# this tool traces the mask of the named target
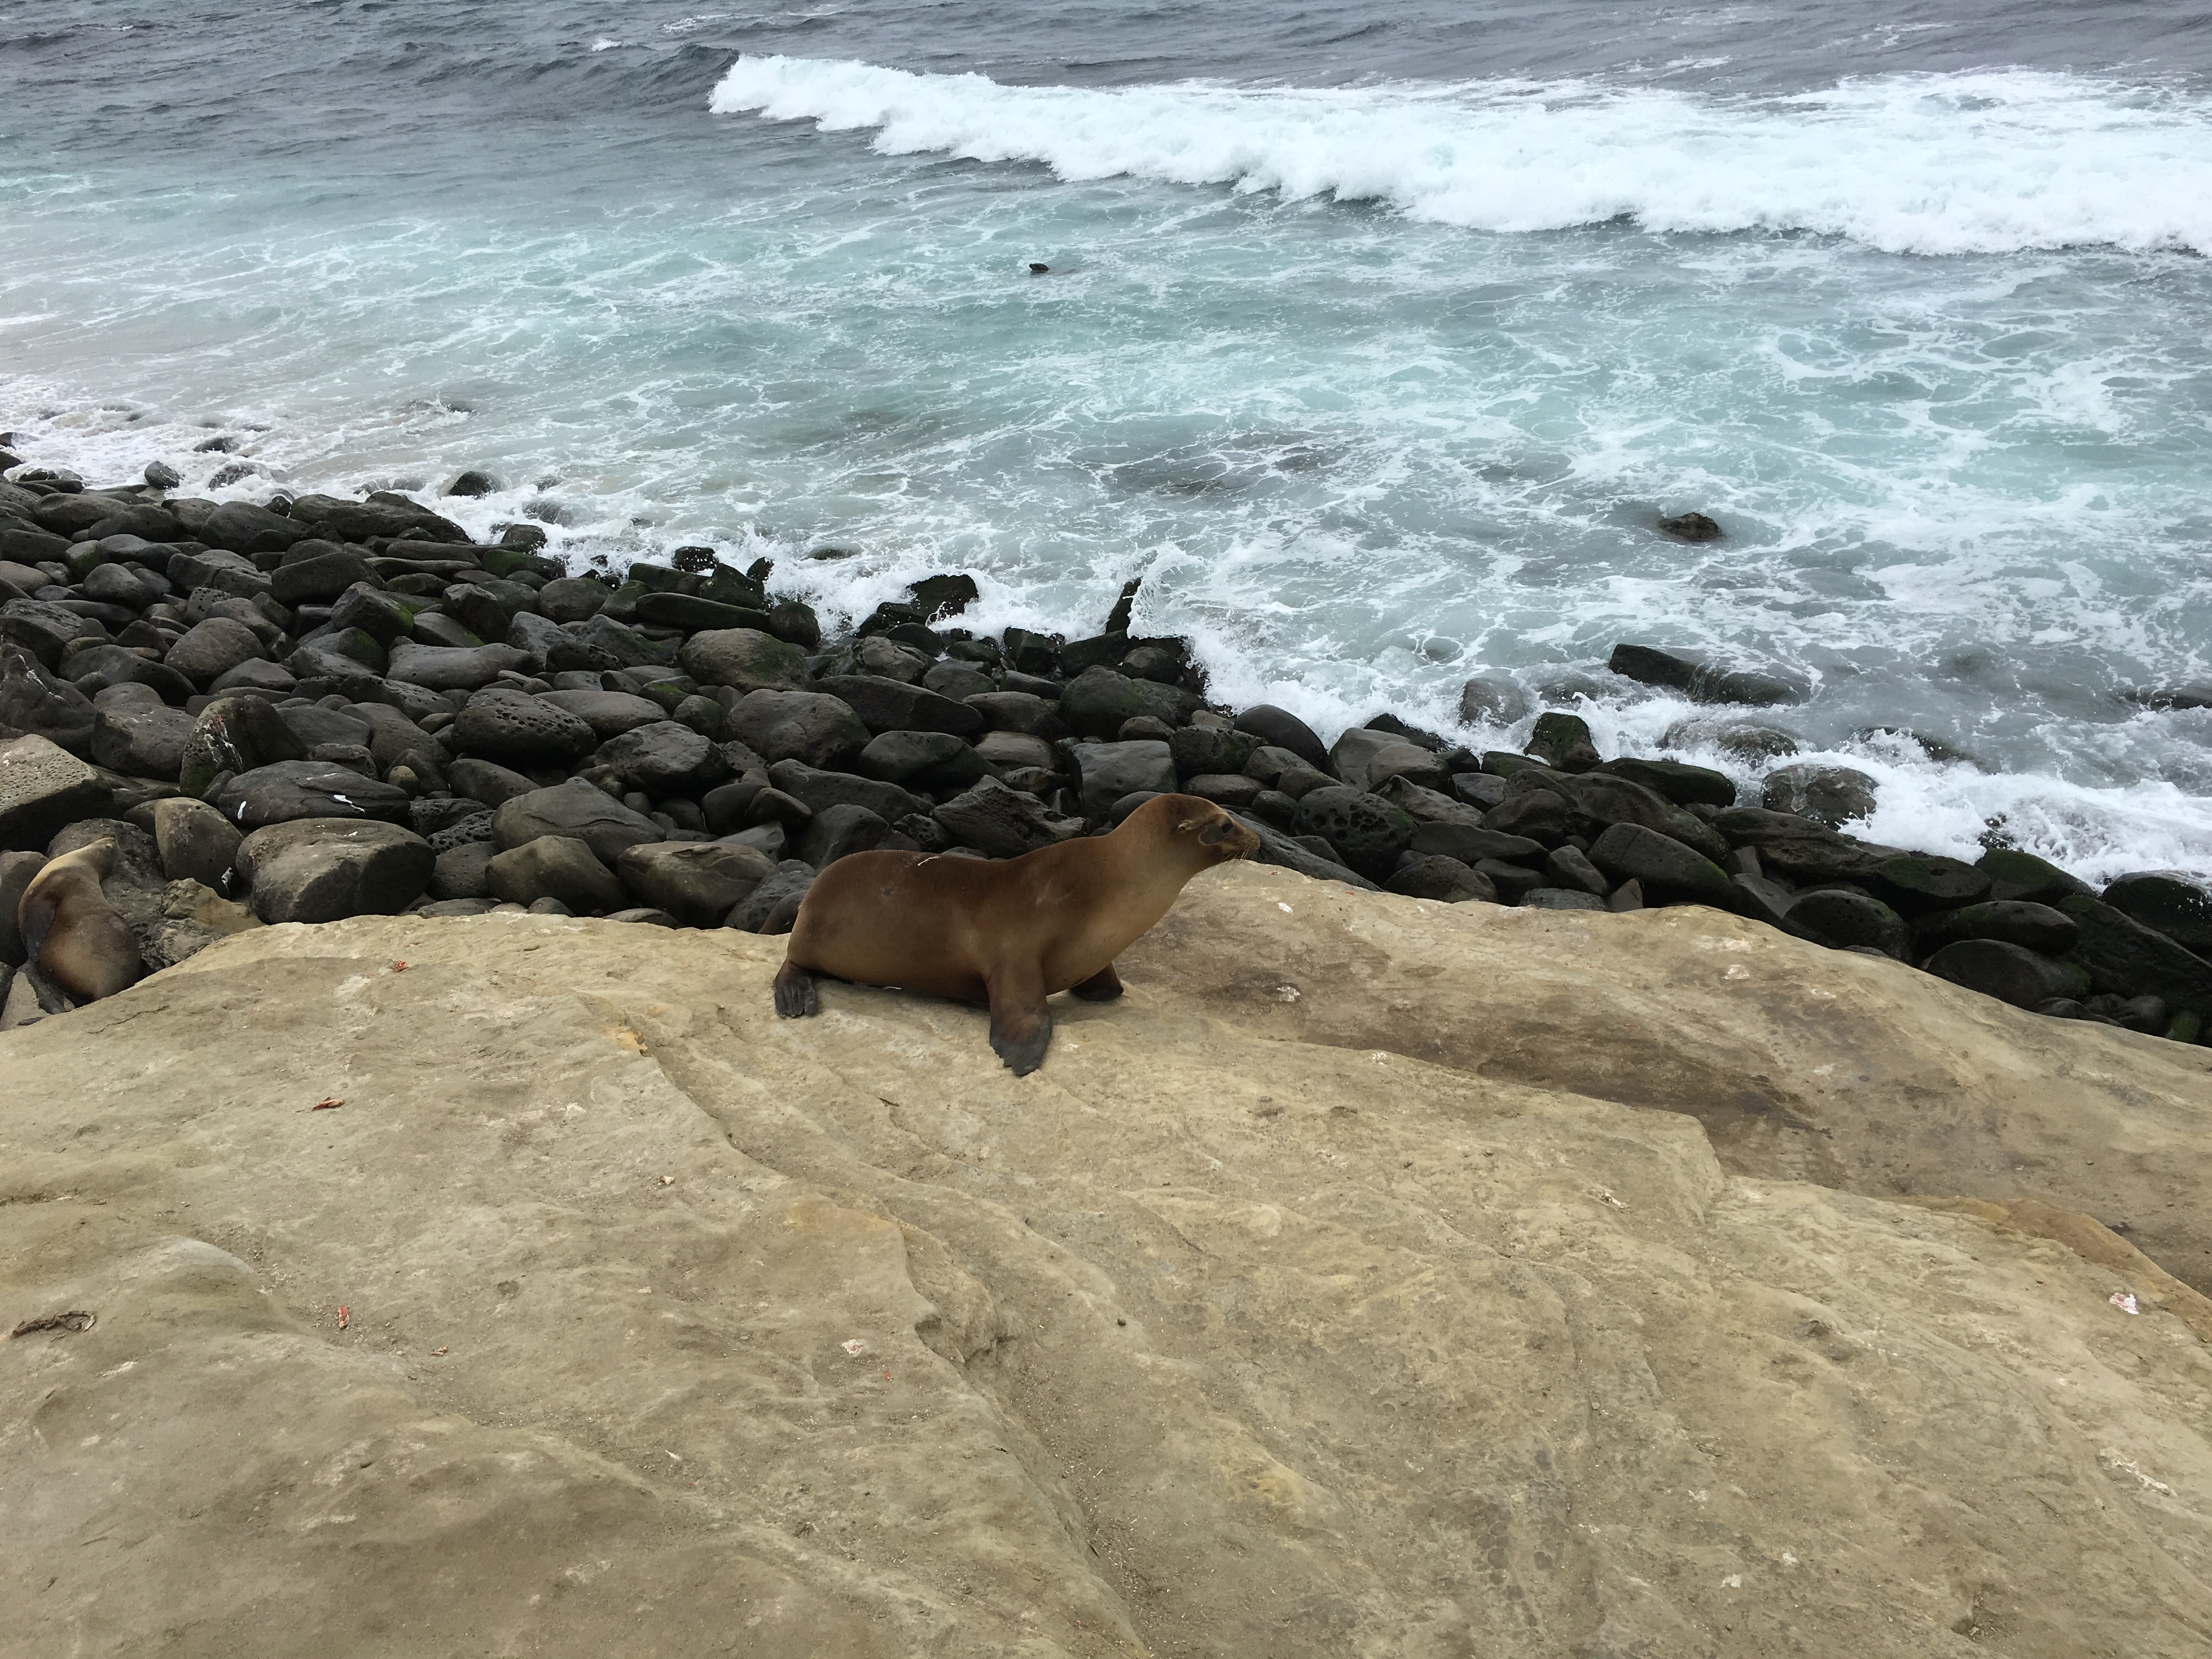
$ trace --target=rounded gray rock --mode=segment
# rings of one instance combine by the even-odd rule
[[[245,837],[237,852],[237,869],[248,885],[252,910],[264,922],[323,922],[351,915],[397,914],[421,896],[432,872],[434,858],[424,840],[394,823],[304,817],[258,829]]]

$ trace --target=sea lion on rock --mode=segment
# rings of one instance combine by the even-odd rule
[[[1003,862],[898,850],[852,854],[825,866],[797,908],[785,962],[773,982],[778,1015],[796,1018],[817,1012],[816,975],[989,1005],[991,1046],[1018,1076],[1040,1066],[1053,1031],[1047,997],[1063,989],[1090,1000],[1109,1000],[1122,993],[1113,959],[1165,915],[1187,882],[1201,869],[1255,853],[1260,839],[1214,804],[1189,794],[1162,794],[1147,800],[1109,835],[1067,841]]]
[[[27,886],[18,904],[17,919],[27,960],[81,1003],[112,995],[134,983],[143,973],[143,959],[130,928],[103,894],[100,882],[113,871],[118,854],[117,840],[109,836],[46,862]]]

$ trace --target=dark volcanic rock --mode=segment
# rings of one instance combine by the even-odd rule
[[[737,904],[750,894],[774,870],[774,861],[755,848],[723,842],[642,844],[627,849],[617,858],[616,869],[624,884],[641,902],[663,908],[684,925],[700,927],[718,927]]]
[[[817,683],[821,691],[836,696],[851,707],[871,734],[893,730],[942,732],[972,741],[987,729],[984,716],[976,709],[914,684],[878,675],[829,676]]]
[[[92,701],[73,685],[48,672],[31,654],[15,645],[0,647],[0,728],[40,738],[79,755],[89,756],[97,713]]]
[[[1315,879],[1339,882],[1358,890],[1379,890],[1379,884],[1335,861],[1253,815],[1231,813],[1237,822],[1260,838],[1260,849],[1251,856],[1258,862],[1288,868]]]
[[[1498,833],[1550,844],[1557,842],[1566,835],[1570,805],[1564,793],[1546,787],[1528,789],[1524,793],[1511,793],[1484,817],[1484,826]]]
[[[2203,1016],[2212,1015],[2212,964],[2111,905],[2086,895],[2061,897],[2056,907],[2076,922],[2081,931],[2070,956],[2089,972],[2094,990],[2124,997],[2154,994]]]
[[[456,716],[449,732],[456,751],[518,768],[568,764],[597,746],[598,739],[590,725],[566,709],[531,694],[495,685],[476,692]]]
[[[186,631],[167,652],[164,659],[168,667],[204,686],[228,671],[245,662],[266,654],[256,634],[241,623],[227,617],[215,616],[200,622]]]
[[[305,819],[372,819],[398,824],[406,819],[409,799],[404,791],[333,762],[303,759],[271,763],[240,774],[213,790],[208,802],[249,835],[264,827]]]
[[[752,628],[732,628],[697,634],[684,642],[678,656],[683,669],[702,684],[726,686],[746,691],[759,690],[805,690],[808,685],[805,660],[801,650],[765,632]]]
[[[1528,695],[1514,683],[1492,678],[1474,678],[1464,683],[1458,704],[1458,720],[1462,726],[1486,724],[1502,726],[1513,724],[1525,714],[1528,707]]]
[[[727,777],[730,765],[720,750],[706,737],[679,722],[665,720],[633,729],[599,745],[596,762],[617,773],[629,787],[642,790],[656,798],[673,794],[696,795]]]
[[[1702,542],[1720,538],[1724,532],[1716,521],[1702,513],[1692,511],[1671,517],[1662,517],[1658,521],[1658,528],[1666,534],[1687,542]]]
[[[1069,735],[1066,726],[1060,717],[1056,704],[1030,692],[1001,691],[973,695],[963,701],[981,714],[991,729],[1039,737],[1049,742]]]
[[[252,908],[264,922],[321,922],[356,915],[395,914],[420,896],[430,878],[434,857],[423,839],[393,823],[305,818],[258,828],[239,846],[235,866],[249,886]]]
[[[1805,818],[1753,807],[1735,807],[1721,811],[1711,819],[1711,826],[1734,846],[1756,848],[1766,868],[1800,883],[1879,881],[1881,864],[1900,854],[1899,850],[1857,841]]]
[[[314,533],[308,526],[246,502],[222,503],[193,533],[197,539],[208,545],[246,555],[268,551],[280,552]]]
[[[896,784],[863,775],[811,768],[801,762],[787,760],[776,763],[769,768],[769,779],[775,788],[805,805],[811,813],[820,813],[834,805],[861,805],[889,823],[913,813],[928,813],[931,803]]]
[[[1994,848],[1986,852],[1975,864],[1992,878],[1989,896],[1994,901],[2024,900],[2054,905],[2061,899],[2074,895],[2095,897],[2094,890],[2079,878],[2032,854],[2008,848]]]
[[[1078,744],[1072,752],[1084,814],[1089,818],[1101,818],[1121,797],[1135,792],[1171,792],[1177,787],[1169,744],[1157,739],[1139,739],[1132,741]]]
[[[2124,875],[2109,883],[2102,895],[2103,902],[2199,955],[2212,956],[2212,887],[2201,878],[2178,872],[2146,872]]]
[[[155,703],[149,707],[103,708],[96,711],[91,756],[97,764],[131,776],[175,781],[180,771],[185,746],[196,728],[195,718],[181,709]]]
[[[151,662],[118,645],[98,645],[73,653],[64,663],[61,677],[78,684],[79,689],[92,694],[107,686],[134,684],[147,687],[164,701],[180,707],[197,690],[191,680],[163,663]],[[96,676],[99,684],[84,684]]]
[[[449,785],[456,793],[494,808],[517,796],[530,793],[539,786],[519,772],[480,758],[465,757],[453,761],[447,769]]]
[[[1539,716],[1522,752],[1562,771],[1575,773],[1590,771],[1601,762],[1587,723],[1579,716],[1553,710]]]
[[[493,897],[528,906],[549,898],[558,901],[573,913],[603,912],[625,908],[629,893],[584,842],[571,836],[546,834],[490,857],[483,867],[487,890]]]
[[[228,890],[228,878],[243,838],[239,830],[213,807],[201,801],[181,796],[154,802],[151,812],[158,855],[163,872],[171,881],[194,880],[221,894]]]
[[[1495,902],[1498,896],[1491,879],[1456,858],[1433,854],[1414,858],[1395,871],[1385,885],[1388,891],[1415,897],[1449,902],[1474,901]]]
[[[290,507],[290,520],[295,523],[313,526],[316,532],[342,542],[364,542],[373,536],[466,544],[470,538],[461,526],[396,493],[379,491],[362,502],[314,495],[300,497]]]
[[[2025,901],[1987,901],[1933,914],[1916,924],[1915,942],[1923,954],[1963,939],[1990,939],[2055,957],[2070,951],[2079,935],[2078,924],[2064,913],[2045,904]]]
[[[1913,913],[1954,908],[1979,902],[1989,896],[1992,884],[1986,872],[1957,860],[1934,854],[1907,854],[1884,860],[1879,867],[1880,878],[1901,908]]]
[[[936,809],[934,817],[957,844],[968,846],[998,858],[1012,858],[1081,834],[1081,822],[1053,815],[1036,797],[1011,788],[995,778],[986,776],[960,795]]]
[[[1706,805],[1724,809],[1735,804],[1735,785],[1726,775],[1711,769],[1671,761],[1623,757],[1601,763],[1597,771],[1623,777],[1650,789],[1678,805]]]
[[[760,933],[786,904],[803,899],[815,876],[814,868],[801,861],[792,860],[779,863],[771,874],[745,898],[734,906],[722,925],[738,930]],[[788,932],[787,922],[777,927],[779,932]]]
[[[495,819],[494,842],[504,852],[544,836],[565,836],[582,841],[603,863],[611,865],[626,848],[661,840],[661,830],[652,820],[619,803],[590,784],[574,778],[563,783],[511,798],[498,807]]]
[[[1291,751],[1317,770],[1328,770],[1328,750],[1310,727],[1290,712],[1272,705],[1261,704],[1243,711],[1235,719],[1235,729],[1253,734],[1266,744]]]
[[[657,702],[632,693],[586,689],[535,694],[539,699],[582,719],[601,741],[667,719],[667,711]]]
[[[888,732],[873,738],[855,763],[860,773],[891,783],[917,782],[927,787],[963,787],[984,775],[987,758],[963,740],[944,732]],[[989,744],[995,737],[1045,749],[1045,759],[1025,763],[1050,764],[1051,750],[1039,740],[1019,738],[1018,734],[986,733],[982,741]]]
[[[838,804],[817,812],[799,836],[795,848],[799,858],[818,870],[849,854],[877,848],[890,833],[890,825],[882,817],[857,804]]]
[[[265,698],[243,693],[220,696],[201,709],[180,759],[179,786],[187,795],[203,796],[219,775],[246,774],[277,763],[305,759],[307,747]]]
[[[100,775],[46,737],[32,734],[0,744],[0,848],[13,849],[43,848],[53,835],[66,824],[106,811],[112,803],[112,790]]]
[[[1615,648],[1607,665],[1611,672],[1638,682],[1682,691],[1697,702],[1770,706],[1802,702],[1803,694],[1798,687],[1778,677],[1748,670],[1729,669],[1700,663],[1649,647],[1622,643]]]
[[[859,755],[872,735],[851,706],[839,697],[819,693],[756,690],[741,698],[730,712],[725,732],[770,762],[792,758],[815,767],[831,767]]]
[[[106,627],[55,602],[21,598],[0,605],[0,638],[30,653],[47,670],[57,670],[77,641],[99,642],[107,638]]]
[[[2054,999],[2076,999],[2087,994],[2090,976],[2076,965],[2051,959],[2015,944],[1986,938],[1953,942],[1936,952],[1925,964],[1927,971],[1961,986],[2031,1011]]]
[[[1871,815],[1876,805],[1877,784],[1869,775],[1850,768],[1801,763],[1769,773],[1763,781],[1763,805],[1770,811],[1796,815],[1832,827]]]
[[[1336,786],[1311,790],[1299,799],[1297,826],[1301,833],[1320,836],[1334,847],[1347,866],[1374,881],[1386,880],[1394,871],[1400,854],[1408,849],[1419,826],[1413,818],[1381,799],[1346,787]]]
[[[386,678],[434,690],[477,690],[492,683],[501,673],[522,671],[529,659],[525,653],[501,643],[469,647],[431,647],[402,640],[392,646]]]
[[[1408,847],[1415,854],[1449,856],[1472,866],[1486,859],[1521,864],[1541,865],[1547,858],[1547,847],[1537,840],[1492,830],[1486,826],[1434,821],[1417,823]]]
[[[1729,878],[1717,864],[1671,837],[1642,825],[1623,823],[1608,827],[1589,850],[1589,861],[1617,882],[1638,880],[1650,898],[1661,902],[1698,902],[1731,911],[1741,904]]]
[[[1822,889],[1801,893],[1789,909],[1790,921],[1822,943],[1834,947],[1871,946],[1892,957],[1903,957],[1907,934],[1906,924],[1892,908],[1869,896],[1841,890]]]
[[[329,550],[297,562],[289,561],[270,574],[270,596],[285,605],[332,603],[354,585],[371,583],[374,574],[365,558],[350,550],[319,541],[311,545]],[[294,549],[309,544],[302,542]]]
[[[1595,772],[1544,781],[1547,787],[1565,798],[1573,811],[1598,827],[1617,823],[1637,823],[1680,841],[1718,864],[1726,859],[1730,849],[1725,839],[1700,819],[1655,791],[1624,775]],[[1507,793],[1509,801],[1524,786],[1517,779]]]

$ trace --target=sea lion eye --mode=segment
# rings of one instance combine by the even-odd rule
[[[1212,824],[1200,833],[1199,838],[1201,843],[1210,845],[1218,844],[1227,836],[1231,828],[1231,821],[1225,817]]]

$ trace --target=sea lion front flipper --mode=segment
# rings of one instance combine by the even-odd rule
[[[1053,1020],[1044,996],[1042,976],[1034,968],[1025,974],[991,981],[988,986],[991,1016],[990,1039],[993,1048],[1016,1076],[1026,1076],[1040,1067],[1051,1038]]]
[[[818,1012],[818,1000],[814,975],[787,957],[773,981],[775,1006],[780,1017],[788,1018],[810,1017]]]
[[[41,949],[58,915],[59,901],[55,890],[27,890],[19,909],[18,926],[25,953],[24,963],[33,967],[39,965]]]
[[[1071,988],[1072,994],[1085,1000],[1103,1002],[1115,999],[1122,995],[1124,988],[1113,964],[1109,963],[1095,975]]]

